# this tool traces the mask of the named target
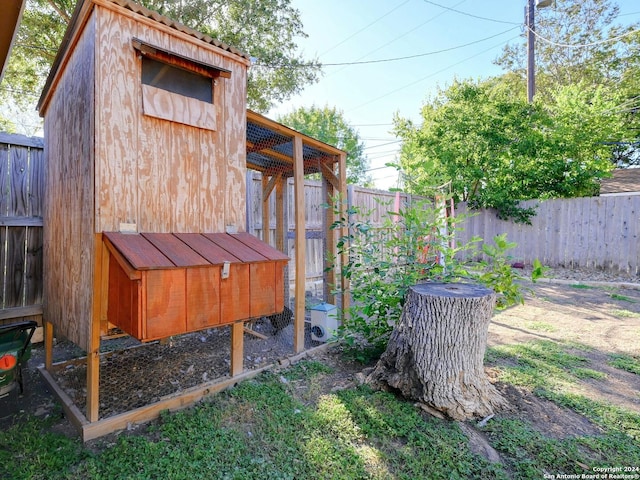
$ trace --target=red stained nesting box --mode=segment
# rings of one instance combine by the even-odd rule
[[[139,340],[148,341],[281,312],[284,307],[284,269],[289,257],[248,233],[230,234],[223,233],[205,234],[191,234],[149,233],[135,234],[105,233],[103,237],[110,254],[109,271],[109,289],[107,315],[110,322]]]

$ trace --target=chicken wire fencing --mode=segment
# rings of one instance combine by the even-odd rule
[[[293,174],[293,138],[248,121],[247,144],[247,199],[246,203],[247,231],[287,255],[290,259],[284,270],[283,293],[284,311],[245,321],[242,350],[243,371],[255,370],[278,362],[300,351],[321,345],[332,339],[337,324],[336,315],[320,328],[312,322],[313,312],[323,305],[336,309],[326,300],[341,301],[330,296],[333,286],[327,277],[327,252],[335,238],[326,223],[330,221],[326,204],[335,192],[335,177],[332,185],[326,178],[335,168],[336,157],[304,145],[302,149],[304,170],[304,205],[297,205],[295,200]],[[222,319],[221,326],[149,342],[141,342],[116,329],[110,330],[100,343],[99,392],[99,420],[104,419],[186,393],[209,382],[213,384],[231,378],[232,326]],[[60,340],[54,349],[54,367],[51,372],[55,381],[82,413],[87,414],[87,369],[86,354],[69,342]],[[295,252],[296,208],[304,208],[305,252],[304,299],[303,346],[296,345],[295,298],[296,286]],[[326,319],[324,309],[318,316]]]
[[[146,343],[125,335],[115,335],[101,340],[100,357],[99,404],[99,418],[103,419],[149,405],[186,392],[190,389],[209,382],[214,383],[229,378],[231,357],[231,327],[227,325]],[[291,341],[282,329],[277,330],[269,320],[261,318],[245,324],[244,347],[244,370],[260,368],[275,363],[291,354]],[[86,386],[87,368],[84,352],[69,341],[58,341],[54,350],[57,356],[52,375],[58,385],[81,411],[86,414],[87,390]]]

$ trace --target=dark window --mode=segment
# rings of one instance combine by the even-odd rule
[[[142,57],[142,83],[174,93],[193,98],[209,103],[213,103],[213,82],[212,78],[192,72],[146,57]]]

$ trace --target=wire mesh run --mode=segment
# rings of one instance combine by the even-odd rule
[[[169,338],[163,341],[143,343],[129,336],[101,341],[99,399],[99,418],[104,419],[164,400],[209,382],[216,383],[229,378],[231,353],[231,326],[225,326]],[[272,318],[265,317],[245,323],[244,346],[243,354],[245,372],[274,364],[293,354],[293,318],[285,326]],[[83,351],[69,342],[65,345],[60,342],[54,350],[56,365],[52,375],[57,384],[69,397],[77,408],[86,415],[87,390],[86,386],[87,366]],[[305,324],[305,350],[323,344],[311,338],[310,324],[307,320]]]

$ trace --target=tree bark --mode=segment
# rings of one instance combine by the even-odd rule
[[[392,334],[387,349],[366,381],[374,388],[399,391],[404,397],[421,402],[456,420],[464,420],[476,417],[485,418],[508,404],[487,379],[483,364],[489,324],[495,305],[496,297],[494,291],[478,285],[457,283],[426,283],[410,287],[401,317]]]

